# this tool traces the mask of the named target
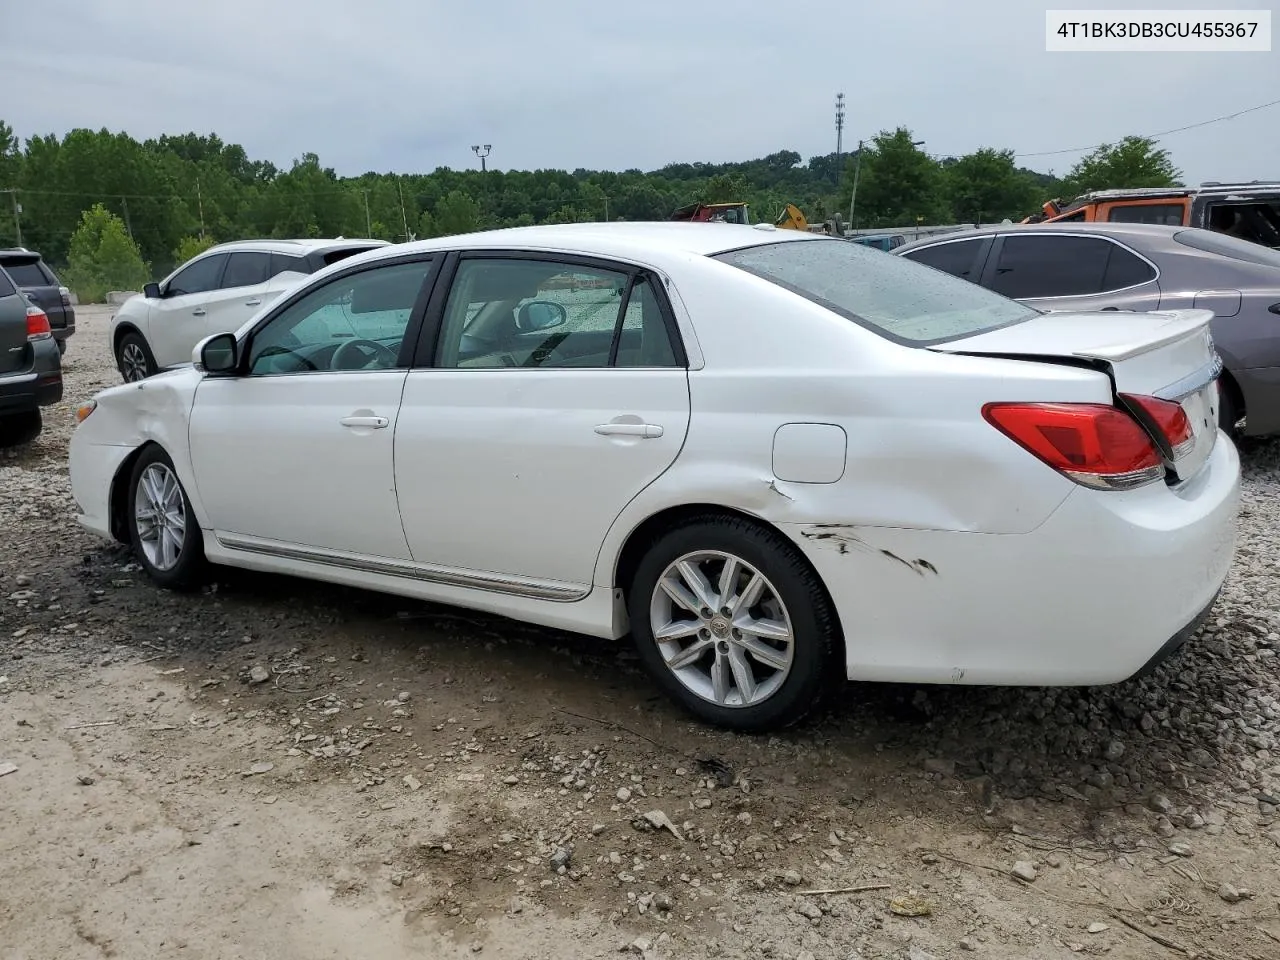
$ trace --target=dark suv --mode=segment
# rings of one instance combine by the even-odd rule
[[[48,318],[16,285],[4,268],[0,266],[0,447],[14,446],[29,442],[39,435],[43,423],[39,407],[56,403],[62,399],[63,389],[60,352],[52,335]]]
[[[75,313],[68,288],[61,285],[57,277],[42,259],[39,253],[21,248],[0,250],[0,267],[7,271],[14,282],[46,315],[59,351],[65,353],[67,345],[66,341],[75,331]]]

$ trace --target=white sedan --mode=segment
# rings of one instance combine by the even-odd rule
[[[79,410],[69,466],[83,525],[133,546],[140,564],[163,587],[196,585],[207,562],[301,576],[466,607],[610,639],[630,633],[655,680],[701,719],[746,730],[795,722],[841,679],[974,684],[1094,684],[1116,682],[1147,669],[1183,641],[1211,606],[1232,562],[1239,488],[1238,453],[1215,426],[1217,360],[1204,312],[1044,314],[931,268],[831,237],[737,225],[618,223],[523,228],[424,241],[362,253],[313,275],[234,334],[212,335],[196,348],[192,366],[103,391]]]

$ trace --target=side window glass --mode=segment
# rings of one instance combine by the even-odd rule
[[[537,260],[468,258],[461,261],[446,305],[437,365],[452,368],[551,367],[607,367],[628,279],[627,273]]]
[[[256,285],[266,281],[270,264],[270,254],[257,252],[235,252],[230,254],[220,285],[221,289],[226,289]]]
[[[1103,291],[1114,291],[1144,283],[1155,278],[1155,271],[1148,263],[1133,253],[1113,243],[1103,282]]]
[[[166,296],[175,296],[207,292],[216,288],[225,262],[227,258],[227,254],[217,254],[195,261],[175,275],[166,288]]]
[[[1123,204],[1111,208],[1107,218],[1109,222],[1140,223],[1164,225],[1179,225],[1183,223],[1184,206],[1180,204]]]
[[[982,240],[974,239],[939,244],[902,254],[912,260],[939,269],[966,280],[976,281],[973,270]]]
[[[249,375],[260,375],[320,371],[382,370],[395,367],[414,305],[434,266],[431,260],[377,267],[330,281],[286,307],[253,336],[249,352]]]
[[[304,258],[273,252],[270,256],[270,278],[284,272],[292,272],[307,275],[310,271]]]
[[[632,286],[623,315],[618,340],[615,365],[621,367],[669,367],[678,365],[671,341],[669,331],[651,282],[647,277],[639,277]]]
[[[1089,295],[1100,292],[1112,244],[1106,240],[1087,237],[1005,236],[990,284],[991,289],[1013,299],[1031,299],[1048,297]]]

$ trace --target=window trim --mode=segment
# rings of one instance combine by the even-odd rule
[[[393,371],[408,369],[420,333],[423,317],[430,300],[439,284],[444,259],[437,250],[417,253],[409,253],[352,266],[327,275],[319,282],[303,282],[281,297],[262,318],[237,341],[238,362],[236,369],[223,374],[206,373],[205,377],[233,379],[238,378],[249,379],[248,360],[253,339],[269,324],[291,307],[309,294],[353,275],[409,263],[437,264],[420,290],[411,311]],[[253,379],[272,377],[343,373],[385,373],[390,371],[382,369],[341,371],[325,370],[282,371],[275,373],[253,375]]]
[[[989,234],[976,234],[940,239],[936,242],[928,243],[902,251],[898,255],[915,263],[938,270],[956,278],[982,286],[981,281],[997,237]],[[914,252],[928,250],[945,245],[976,241],[978,245],[974,267],[971,271],[971,277],[962,277],[926,263],[921,262],[910,256]]]
[[[231,290],[242,289],[246,287],[259,286],[271,280],[271,263],[272,253],[268,251],[254,250],[235,250],[228,252],[226,260],[217,290]],[[234,255],[257,256],[266,257],[267,264],[265,278],[251,284],[238,284],[232,287],[224,286],[231,259]]]
[[[429,370],[442,373],[465,373],[539,369],[561,372],[612,370],[689,370],[689,356],[662,278],[654,269],[637,264],[584,254],[513,248],[468,248],[448,252],[428,303],[410,366],[411,370]],[[631,366],[619,368],[613,363],[626,300],[621,300],[610,355],[611,364],[603,367],[501,367],[469,368],[445,367],[440,364],[444,314],[460,264],[463,259],[529,260],[608,271],[625,275],[628,281],[623,293],[628,295],[638,277],[646,277],[653,292],[668,335],[675,361],[673,366],[651,367]]]
[[[1110,243],[1134,255],[1144,262],[1153,270],[1155,275],[1144,281],[1119,288],[1086,294],[1065,294],[1009,299],[1016,299],[1020,302],[1030,301],[1041,302],[1109,297],[1121,293],[1138,289],[1152,283],[1158,283],[1162,274],[1157,264],[1139,251],[1110,236],[1088,231],[1046,231],[1036,234],[1034,226],[1029,226],[1027,231],[1006,232],[997,234],[981,278],[981,285],[1002,296],[1009,296],[1000,293],[990,286],[1004,241],[1007,237],[1035,237],[1039,239],[1065,237],[1100,240]]]

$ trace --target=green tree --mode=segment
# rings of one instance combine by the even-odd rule
[[[434,215],[435,227],[438,236],[448,236],[472,232],[478,230],[481,210],[477,202],[466,192],[454,189],[437,204]]]
[[[983,148],[944,165],[947,193],[949,197],[952,217],[956,222],[973,223],[998,221],[1005,218],[1019,219],[1039,206],[1040,190],[1036,183],[1015,167],[1013,151]]]
[[[179,243],[173,254],[175,263],[180,264],[184,263],[215,245],[215,241],[209,237],[185,236]]]
[[[853,226],[907,226],[922,218],[925,223],[945,222],[951,218],[946,200],[944,175],[940,164],[917,147],[911,130],[901,127],[892,132],[882,131],[863,152],[859,167],[852,163],[846,173],[840,208],[848,210],[854,173],[857,169],[858,188]]]
[[[68,284],[84,302],[100,302],[110,290],[138,290],[149,280],[149,271],[137,246],[127,232],[124,223],[101,204],[96,204],[83,214],[70,243],[69,265],[66,274]]]
[[[1117,144],[1103,144],[1079,160],[1070,170],[1063,181],[1064,195],[1076,195],[1093,190],[1106,189],[1178,186],[1183,174],[1174,165],[1168,151],[1156,148],[1156,140],[1138,136],[1127,136]]]

